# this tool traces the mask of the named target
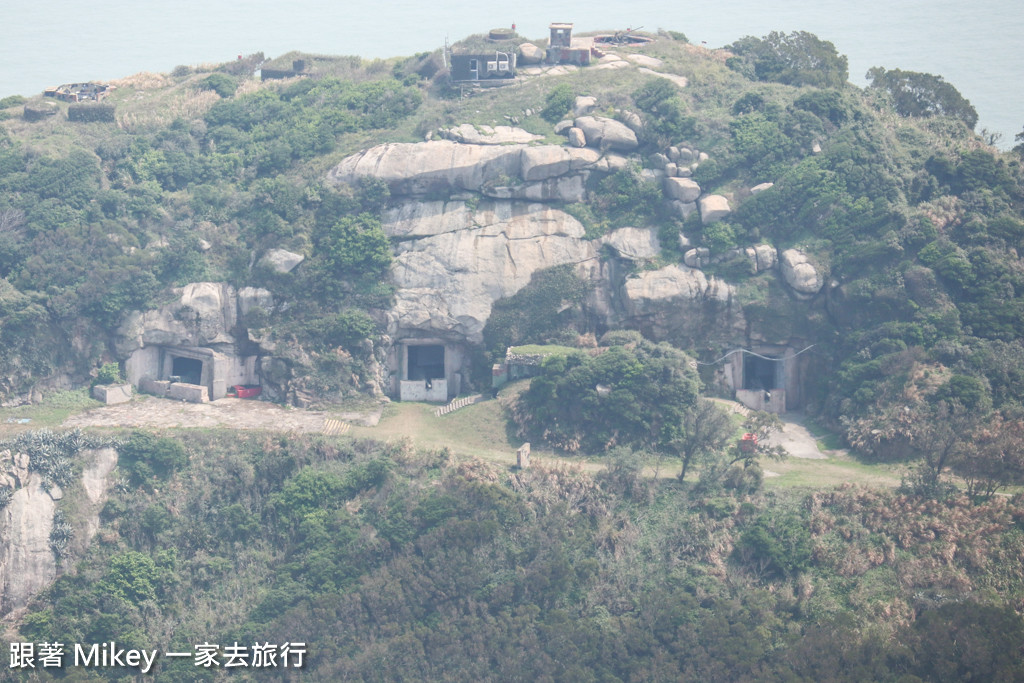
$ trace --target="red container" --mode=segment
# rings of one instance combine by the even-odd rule
[[[757,447],[757,438],[755,434],[751,433],[745,433],[742,437],[739,443],[740,450],[746,453],[750,453],[755,451]]]
[[[260,395],[262,390],[262,387],[258,385],[249,386],[245,385],[234,385],[228,389],[228,395],[238,398],[254,398]]]

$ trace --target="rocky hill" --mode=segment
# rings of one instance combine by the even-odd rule
[[[595,476],[549,466],[509,470],[395,442],[212,429],[105,435],[25,431],[0,444],[0,584],[11,642],[120,642],[169,652],[200,643],[306,642],[311,680],[684,680],[1009,680],[1019,678],[1022,634],[1022,508],[1017,487],[1023,482],[1024,384],[1024,179],[1018,150],[1001,154],[975,133],[971,105],[933,75],[878,69],[869,88],[853,87],[835,47],[805,32],[743,38],[725,50],[700,49],[675,32],[547,45],[506,34],[463,40],[454,50],[381,61],[288,54],[254,77],[261,55],[213,68],[127,78],[110,85],[100,113],[41,98],[0,100],[0,389],[4,409],[121,374],[138,389],[198,401],[219,400],[238,386],[284,405],[308,408],[403,400],[438,402],[490,390],[517,370],[537,376],[530,390],[504,394],[501,403],[540,447],[608,462]],[[833,428],[861,462],[906,464],[901,491],[763,489],[765,440],[744,453],[733,433],[773,423],[758,412],[741,427],[700,393],[774,412],[802,411]],[[186,661],[160,663],[159,680],[214,679],[209,670]],[[700,477],[663,480],[663,461],[693,460]],[[547,357],[506,351],[523,343],[559,349]],[[116,667],[87,675],[114,679],[139,672]],[[480,421],[465,430],[512,430]]]

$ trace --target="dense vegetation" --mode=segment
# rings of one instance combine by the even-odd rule
[[[656,226],[664,249],[651,264],[617,264],[616,277],[681,260],[680,234],[718,259],[708,270],[737,284],[735,304],[759,338],[815,341],[806,406],[866,459],[916,464],[899,490],[763,491],[758,457],[735,449],[735,430],[768,433],[772,420],[756,415],[741,427],[705,399],[689,358],[720,358],[726,342],[705,330],[657,344],[620,330],[604,336],[583,313],[588,288],[567,267],[538,272],[528,287],[495,305],[476,362],[482,373],[516,343],[556,342],[593,349],[551,358],[511,408],[521,435],[566,453],[607,456],[609,468],[598,476],[545,467],[513,472],[394,444],[212,433],[131,434],[120,443],[119,475],[95,542],[17,624],[23,639],[184,649],[199,643],[306,642],[310,680],[1017,680],[1024,660],[1024,501],[995,494],[1024,481],[1024,180],[1020,147],[1001,154],[973,133],[977,113],[938,76],[877,67],[864,91],[848,84],[847,62],[831,44],[803,32],[740,39],[722,62],[667,37],[648,48],[691,82],[686,88],[628,70],[581,70],[569,84],[556,78],[452,100],[434,54],[382,63],[343,59],[344,76],[260,84],[229,68],[195,74],[185,67],[162,84],[173,104],[150,102],[131,84],[117,91],[118,122],[26,122],[13,115],[24,99],[0,99],[0,387],[6,398],[62,371],[84,380],[115,358],[109,339],[129,311],[157,305],[170,287],[203,280],[269,288],[281,306],[250,311],[242,325],[276,347],[309,394],[330,401],[367,391],[378,327],[393,294],[386,277],[393,251],[380,219],[391,198],[384,182],[330,190],[322,177],[342,156],[381,141],[419,139],[443,124],[490,124],[532,108],[521,125],[547,136],[581,93],[597,96],[606,113],[639,112],[644,120],[640,152],[625,169],[591,180],[589,200],[567,207],[593,238],[624,224]],[[679,143],[708,153],[692,174],[704,191],[730,195],[734,212],[708,227],[666,208],[649,157]],[[813,301],[798,300],[773,273],[754,274],[736,248],[761,243],[804,250],[827,284]],[[36,450],[47,482],[71,486],[81,436],[42,433],[4,446]],[[213,680],[217,674],[186,661],[165,661],[158,680]],[[308,259],[292,274],[275,273],[259,259],[274,248],[291,249]],[[648,480],[641,464],[668,458],[676,478]],[[78,671],[65,680],[115,680],[127,673]],[[249,672],[248,678],[288,678],[280,671]],[[62,520],[57,540],[67,546],[70,523]]]
[[[939,503],[916,497],[850,488],[824,493],[778,496],[652,482],[640,476],[634,458],[622,452],[608,472],[595,478],[576,472],[541,468],[511,473],[477,462],[453,462],[445,452],[418,454],[403,447],[357,442],[184,434],[188,463],[154,490],[124,486],[104,508],[101,543],[39,598],[22,621],[21,636],[39,642],[97,642],[114,636],[120,644],[180,651],[201,643],[306,642],[306,676],[313,680],[496,680],[509,678],[603,680],[885,680],[1013,679],[1021,675],[1019,651],[1024,622],[1008,605],[1024,596],[1019,558],[1024,550],[1024,509],[1018,499],[976,505],[963,498]],[[156,680],[213,680],[216,673],[185,660],[161,660]],[[117,680],[127,671],[70,669],[74,680]],[[235,671],[243,680],[286,679],[286,670]]]

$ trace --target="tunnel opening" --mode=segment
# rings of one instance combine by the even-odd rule
[[[407,379],[413,381],[445,379],[445,347],[441,345],[413,345],[408,347]]]
[[[757,391],[767,391],[784,388],[783,373],[783,363],[778,360],[765,358],[745,353],[743,369],[743,389]]]
[[[202,384],[203,361],[199,359],[179,357],[172,358],[172,376],[180,377],[180,382],[197,385]]]

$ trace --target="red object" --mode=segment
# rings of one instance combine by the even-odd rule
[[[755,434],[751,433],[745,433],[742,437],[739,444],[741,452],[753,452],[757,446],[757,438]]]
[[[232,395],[237,398],[254,398],[260,395],[263,387],[257,385],[253,386],[239,385],[234,385],[228,389],[229,396]]]

